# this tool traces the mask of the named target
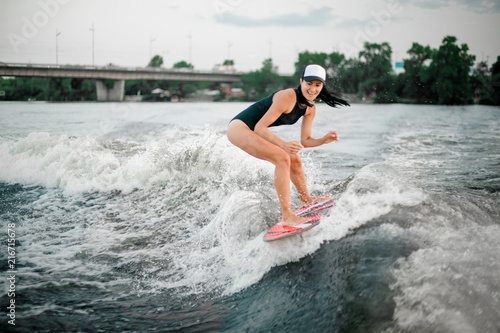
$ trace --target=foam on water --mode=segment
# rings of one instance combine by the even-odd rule
[[[337,204],[319,226],[300,237],[269,243],[262,242],[263,233],[278,220],[280,215],[272,180],[274,171],[271,164],[254,159],[230,145],[222,133],[212,133],[207,129],[193,134],[173,137],[170,130],[142,142],[121,138],[74,137],[35,132],[22,139],[3,143],[0,147],[3,157],[0,178],[9,182],[53,188],[31,204],[30,209],[47,214],[42,223],[37,219],[24,221],[25,254],[37,269],[92,276],[97,273],[115,275],[116,267],[133,265],[141,272],[136,280],[138,291],[178,288],[186,293],[219,291],[233,293],[257,282],[273,267],[297,260],[316,251],[322,243],[344,237],[347,233],[376,217],[387,213],[395,205],[415,205],[421,201],[423,194],[416,189],[406,186],[395,170],[386,164],[371,165],[359,171],[342,185],[342,190],[332,194],[338,198]],[[311,188],[325,192],[334,191],[317,181],[318,174],[311,171],[317,168],[306,153],[304,159]],[[86,262],[85,268],[80,264],[81,259]],[[117,275],[127,280],[131,277]]]
[[[342,243],[341,239],[352,237],[359,245],[371,237],[391,251],[395,241],[405,243],[401,258],[384,266],[391,274],[391,290],[384,296],[394,300],[394,312],[390,327],[397,331],[443,331],[488,332],[500,327],[500,284],[499,216],[496,171],[498,139],[489,126],[481,131],[465,130],[474,137],[466,143],[444,120],[430,126],[424,118],[421,124],[404,125],[395,111],[383,109],[399,126],[381,120],[370,135],[380,140],[350,155],[350,148],[337,154],[333,145],[326,149],[301,152],[310,189],[317,194],[332,194],[337,203],[318,226],[298,237],[267,243],[262,240],[265,231],[281,218],[273,182],[274,169],[271,164],[250,157],[227,141],[222,126],[193,126],[187,129],[177,124],[130,122],[121,126],[109,124],[113,131],[91,136],[41,132],[0,138],[0,181],[16,209],[4,209],[1,223],[15,221],[17,226],[19,273],[24,279],[19,291],[37,297],[22,315],[41,317],[49,313],[88,313],[88,304],[116,303],[116,299],[144,295],[168,295],[181,300],[198,298],[206,300],[236,293],[261,281],[274,267],[298,261],[307,256],[313,258],[318,249]],[[69,307],[50,296],[54,290],[59,298],[67,290],[78,293]],[[361,113],[350,129],[366,130],[361,124],[368,113]],[[483,143],[493,152],[485,156],[480,149]],[[148,117],[162,119],[161,113],[153,113]],[[297,207],[298,199],[295,193],[291,200]],[[387,129],[397,128],[383,139]],[[491,178],[478,181],[483,174]]]
[[[61,188],[67,193],[80,193],[96,191],[106,192],[116,190],[130,192],[135,189],[145,189],[180,178],[186,181],[194,181],[198,180],[217,181],[223,177],[231,177],[240,176],[241,168],[228,168],[227,172],[222,173],[220,167],[227,167],[219,164],[224,161],[230,164],[231,158],[216,158],[227,150],[218,151],[210,149],[224,139],[204,131],[200,136],[193,134],[187,139],[174,141],[173,137],[177,131],[169,130],[157,139],[145,142],[128,141],[123,139],[106,139],[95,137],[73,137],[65,135],[53,135],[46,133],[33,133],[19,140],[9,140],[0,144],[0,153],[3,157],[0,163],[0,179],[7,182],[43,186],[49,188]],[[211,153],[216,155],[211,158]]]
[[[269,214],[261,194],[250,191],[235,191],[223,202],[217,214],[199,234],[195,234],[187,241],[193,244],[188,246],[189,250],[179,254],[178,260],[183,264],[182,278],[175,279],[175,283],[160,279],[157,285],[167,288],[178,288],[182,282],[184,287],[200,286],[198,290],[220,290],[224,293],[234,293],[259,281],[272,267],[295,261],[315,252],[324,242],[342,238],[354,229],[373,219],[389,212],[395,205],[410,206],[420,203],[424,197],[422,192],[417,189],[406,186],[393,168],[384,164],[374,164],[361,170],[345,183],[343,191],[333,194],[339,199],[329,216],[325,217],[319,226],[299,237],[295,237],[270,243],[263,242],[263,236],[266,230],[278,220],[280,214]],[[268,216],[275,219],[271,221]]]
[[[396,306],[394,317],[401,328],[411,331],[442,332],[446,331],[475,332],[493,332],[500,327],[500,281],[498,277],[500,270],[500,246],[498,242],[500,235],[500,227],[498,223],[498,209],[493,201],[477,198],[480,202],[466,201],[461,198],[456,199],[433,196],[415,215],[415,222],[406,232],[420,248],[407,258],[400,259],[394,273],[396,281],[392,287],[397,293],[395,298]],[[484,211],[485,204],[490,207],[490,211]]]

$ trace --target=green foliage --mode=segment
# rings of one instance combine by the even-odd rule
[[[325,68],[325,71],[328,67],[327,60],[329,56],[325,53],[311,53],[307,51],[299,54],[298,60],[295,64],[295,72],[294,76],[297,81],[302,77],[302,74],[305,67],[310,64],[316,64],[321,66]]]
[[[348,86],[350,82],[341,82],[340,78],[343,66],[347,63],[344,55],[337,52],[334,52],[330,54],[322,53],[311,53],[307,51],[299,54],[298,62],[295,63],[294,84],[297,84],[302,75],[304,68],[310,64],[318,64],[325,68],[327,75],[327,85],[337,90],[343,90],[343,83]]]
[[[337,91],[341,90],[341,86],[340,75],[342,67],[346,62],[345,55],[341,54],[337,52],[332,52],[334,53],[329,54],[327,60],[327,67],[324,68],[327,72],[327,85],[333,88]]]
[[[383,103],[388,102],[394,102],[397,98],[395,88],[396,79],[391,67],[391,58],[392,50],[388,43],[377,44],[365,43],[364,49],[360,53],[358,59],[346,59],[343,54],[336,52],[330,54],[322,53],[313,53],[305,52],[299,54],[299,58],[295,65],[295,77],[297,80],[301,77],[303,69],[310,64],[317,64],[323,66],[327,72],[327,85],[331,87],[335,90],[347,93],[361,93],[367,96],[373,97],[375,102]]]
[[[408,51],[408,58],[403,60],[404,71],[396,76],[391,63],[392,49],[388,43],[365,43],[358,57],[346,59],[345,55],[337,52],[327,53],[317,53],[306,51],[298,55],[294,75],[289,77],[280,76],[277,68],[270,59],[264,59],[261,69],[242,75],[239,86],[245,91],[247,100],[258,100],[279,89],[297,86],[305,66],[309,64],[319,64],[327,70],[327,85],[342,93],[357,94],[361,97],[373,98],[374,102],[385,103],[401,100],[408,102],[442,104],[466,104],[474,102],[485,104],[500,105],[500,55],[490,69],[485,61],[478,63],[471,75],[471,69],[474,63],[475,57],[468,54],[469,50],[467,44],[457,45],[456,37],[446,36],[438,50],[415,43]],[[0,78],[0,91],[6,91],[1,100],[33,100],[66,101],[96,100],[95,82],[91,80],[64,78],[22,78],[6,79]],[[136,95],[139,91],[144,97],[157,87],[183,97],[200,89],[218,89],[220,84],[204,82],[190,83],[176,81],[130,80],[125,82],[125,95]],[[163,64],[163,58],[156,54],[151,60],[148,66],[160,68]],[[193,65],[181,60],[172,67],[194,69]],[[234,66],[234,60],[226,59],[223,66]],[[115,80],[106,80],[106,86],[111,89]]]
[[[73,79],[72,83],[73,82],[79,85],[74,87],[75,95],[74,93],[75,100],[84,101],[93,101],[97,99],[96,87],[95,83],[91,80],[85,79]]]
[[[427,80],[430,84],[431,91],[436,95],[432,96],[437,99],[437,104],[467,104],[472,102],[472,91],[469,79],[469,75],[470,69],[474,62],[475,56],[467,54],[468,48],[467,44],[463,44],[459,47],[456,43],[456,37],[448,36],[443,39],[443,42],[439,49],[433,54],[432,61],[429,67]]]
[[[5,95],[2,100],[12,101],[17,100],[25,101],[28,100],[38,100],[43,99],[44,93],[43,79],[37,78],[10,78],[6,79],[0,78],[0,90],[5,91]]]
[[[160,67],[164,64],[163,59],[160,55],[155,55],[150,61],[148,65],[148,67]]]
[[[68,78],[25,78],[2,79],[0,77],[0,90],[5,91],[5,95],[4,100],[11,101],[45,100],[48,101],[71,101],[96,100],[96,91],[95,84],[92,80]]]
[[[471,79],[471,86],[474,92],[476,100],[479,104],[494,105],[500,105],[500,56],[498,56],[496,62],[489,69],[486,62],[483,61],[479,63],[474,70]]]
[[[181,61],[176,63],[173,65],[173,68],[186,68],[193,69],[194,67],[193,65],[188,63],[185,61]]]
[[[500,56],[498,56],[496,61],[492,66],[490,71],[491,73],[491,104],[498,105],[500,105]]]
[[[390,46],[387,42],[380,44],[366,42],[364,45],[364,50],[360,51],[359,56],[361,63],[360,69],[361,81],[358,89],[368,96],[373,96],[375,102],[384,103],[394,102],[397,98],[395,92],[395,76],[392,69],[391,60],[392,50]]]
[[[491,78],[490,71],[486,62],[481,60],[474,69],[473,74],[470,79],[471,87],[474,94],[475,100],[481,104],[494,104],[493,100],[491,82]]]
[[[242,75],[241,79],[243,84],[243,89],[246,93],[247,97],[252,100],[259,100],[265,97],[274,91],[278,90],[283,88],[283,81],[278,73],[278,68],[272,64],[272,59],[265,59],[260,70],[252,72]]]
[[[151,80],[129,80],[125,82],[124,93],[126,95],[138,95],[138,92],[142,97],[142,101],[164,101],[170,99],[167,97],[162,97],[156,94],[150,94],[154,89],[159,88],[169,92],[171,96],[174,95],[181,98],[185,98],[190,95],[201,89],[207,89],[214,83],[201,81],[199,82],[187,83],[179,81]]]
[[[341,65],[338,69],[338,82],[339,90],[348,93],[356,93],[359,91],[358,88],[361,83],[362,71],[362,65],[360,60],[352,58],[343,61]]]
[[[412,47],[407,51],[411,58],[403,60],[404,73],[400,74],[398,79],[402,88],[401,90],[401,94],[408,98],[417,102],[418,103],[426,103],[428,100],[428,90],[425,83],[426,73],[428,69],[428,63],[432,57],[434,51],[428,46],[423,46],[417,43],[413,43]]]
[[[115,84],[115,80],[110,79],[106,79],[105,81],[105,85],[107,89],[113,89]]]
[[[408,53],[410,57],[403,62],[404,72],[397,76],[393,72],[391,61],[392,50],[388,43],[365,43],[364,48],[359,54],[358,58],[346,59],[344,55],[335,52],[331,54],[306,52],[299,54],[298,60],[295,64],[295,77],[299,78],[305,65],[314,63],[324,66],[328,73],[327,84],[335,89],[345,93],[355,93],[374,98],[375,102],[384,103],[397,101],[401,98],[411,102],[445,104],[466,104],[473,101],[473,90],[480,86],[481,96],[478,97],[480,103],[495,104],[500,104],[495,97],[500,95],[500,74],[494,75],[492,66],[491,79],[484,69],[485,65],[472,77],[468,75],[476,57],[468,54],[468,47],[464,43],[460,46],[456,45],[456,37],[448,36],[443,39],[443,44],[438,50],[434,50],[429,47],[414,43]],[[497,67],[500,67],[500,62],[497,60]]]

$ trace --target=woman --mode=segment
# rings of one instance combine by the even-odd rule
[[[337,132],[331,131],[321,138],[317,139],[311,137],[311,126],[316,113],[314,100],[318,97],[330,106],[343,105],[349,105],[346,101],[331,94],[325,86],[326,74],[325,69],[318,65],[309,65],[304,69],[299,88],[280,90],[268,97],[254,104],[237,115],[230,123],[227,130],[228,139],[233,144],[254,157],[271,162],[275,165],[274,181],[282,211],[282,225],[295,225],[308,222],[307,218],[296,216],[291,209],[290,196],[290,180],[295,185],[303,205],[325,200],[325,198],[311,196],[308,191],[300,157],[298,153],[303,147],[314,147],[333,142],[338,141]],[[301,142],[294,141],[286,142],[271,132],[267,127],[294,124],[303,116],[301,131]]]

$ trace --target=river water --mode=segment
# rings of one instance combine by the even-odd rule
[[[319,226],[297,237],[271,243],[263,242],[263,233],[281,217],[274,188],[272,165],[253,158],[231,145],[225,137],[226,124],[249,103],[48,103],[0,102],[0,219],[4,249],[0,254],[0,266],[3,271],[0,328],[25,332],[451,332],[499,332],[500,326],[500,107],[472,106],[367,105],[357,104],[338,110],[319,104],[312,135],[320,137],[330,130],[338,131],[340,142],[301,151],[310,190],[316,194],[331,194],[337,202]],[[299,137],[299,124],[272,129],[288,141]],[[13,236],[16,244],[7,251],[7,240]],[[292,195],[293,206],[298,206],[297,194]],[[15,301],[15,312],[6,307]]]

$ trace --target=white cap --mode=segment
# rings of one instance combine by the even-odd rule
[[[313,65],[308,65],[304,70],[302,78],[304,79],[302,80],[309,81],[318,80],[324,83],[325,83],[326,79],[326,73],[325,69],[321,66],[320,65],[312,64]]]

